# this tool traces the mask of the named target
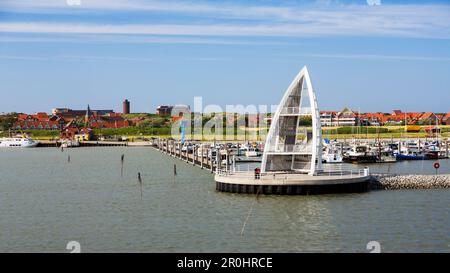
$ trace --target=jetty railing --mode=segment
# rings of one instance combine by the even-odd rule
[[[211,148],[207,148],[193,147],[191,151],[184,149],[182,143],[174,140],[164,139],[158,139],[153,146],[160,151],[194,166],[198,166],[202,169],[208,169],[212,173],[222,176],[235,175],[243,175],[250,176],[254,175],[255,170],[255,166],[247,165],[246,166],[238,165],[236,160],[236,156],[230,155],[229,151],[224,151]],[[356,170],[343,168],[341,166],[334,169],[327,169],[323,170],[318,173],[319,176],[344,176],[357,177],[368,176],[369,172],[368,168]],[[297,172],[281,172],[279,173],[262,173],[260,177],[280,177],[287,174],[300,174]]]

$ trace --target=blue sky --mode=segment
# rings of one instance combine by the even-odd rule
[[[294,77],[304,65],[308,65],[321,110],[341,109],[346,105],[356,110],[389,112],[398,108],[408,111],[450,112],[450,1],[393,1],[381,0],[381,5],[368,5],[367,0],[339,1],[209,1],[91,0],[67,0],[1,0],[0,8],[0,112],[18,111],[23,112],[49,111],[55,107],[85,108],[88,103],[94,108],[121,110],[121,101],[126,97],[132,102],[132,112],[153,112],[158,104],[193,104],[193,96],[202,96],[205,104],[217,104],[224,107],[228,104],[276,104]]]

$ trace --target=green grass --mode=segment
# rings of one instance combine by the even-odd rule
[[[151,128],[129,127],[125,127],[127,128],[107,129],[94,129],[94,134],[98,136],[142,136],[146,135],[147,136],[151,136],[170,135],[171,131],[169,127],[161,128]]]

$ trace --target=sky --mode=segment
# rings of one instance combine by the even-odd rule
[[[193,105],[195,96],[202,96],[204,105],[216,104],[224,108],[228,105],[276,105],[293,79],[304,65],[308,67],[321,110],[340,110],[346,106],[361,112],[389,112],[393,110],[450,112],[450,1],[326,0],[310,1],[232,0],[224,1],[112,0],[0,0],[0,112],[49,112],[56,107],[84,109],[89,105],[94,109],[110,109],[121,111],[121,102],[126,98],[130,100],[132,112],[153,112],[159,104],[184,104]]]

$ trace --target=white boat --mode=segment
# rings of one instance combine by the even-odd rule
[[[39,142],[32,140],[34,139],[23,137],[17,137],[13,138],[1,138],[0,141],[0,147],[14,147],[29,148],[36,147],[39,143]]]
[[[337,143],[332,143],[328,141],[327,141],[323,143],[323,147],[324,147],[322,155],[322,163],[342,163],[343,161],[343,157],[338,148],[337,147]]]
[[[239,154],[244,154],[246,158],[247,157],[258,157],[259,155],[258,150],[254,148],[247,145],[244,145],[239,148]]]
[[[322,158],[323,163],[342,163],[343,161],[343,157],[337,151],[331,152],[332,151],[327,151],[323,153]]]
[[[79,147],[80,145],[79,141],[75,140],[63,140],[61,144],[62,149],[63,148],[66,148]]]

